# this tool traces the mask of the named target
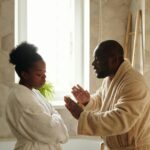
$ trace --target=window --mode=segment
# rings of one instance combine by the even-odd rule
[[[84,69],[85,60],[84,43],[84,34],[85,28],[83,31],[84,21],[84,6],[82,0],[16,0],[16,5],[15,3],[16,9],[16,26],[15,24],[16,32],[16,38],[15,40],[17,44],[23,41],[27,41],[34,44],[38,47],[38,51],[43,57],[46,62],[47,68],[47,81],[49,81],[53,84],[55,91],[55,99],[59,100],[65,95],[69,93],[73,85],[78,83],[84,86],[84,71],[88,69]],[[88,58],[88,52],[87,55]]]

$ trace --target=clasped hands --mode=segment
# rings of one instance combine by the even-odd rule
[[[68,96],[64,96],[64,100],[66,104],[65,105],[66,107],[70,112],[73,116],[74,117],[77,119],[79,119],[80,115],[83,111],[83,107],[81,106],[86,106],[88,103],[90,99],[90,93],[86,90],[85,90],[79,85],[75,86],[74,85],[71,92],[75,98],[75,100],[78,102],[76,102],[69,97]]]

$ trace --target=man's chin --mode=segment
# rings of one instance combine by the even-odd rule
[[[105,74],[99,73],[95,75],[97,76],[97,78],[101,79],[107,77],[107,75]]]

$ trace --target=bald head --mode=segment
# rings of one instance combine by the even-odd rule
[[[97,47],[95,52],[97,56],[111,57],[116,56],[121,58],[122,60],[124,57],[124,52],[122,47],[117,41],[113,40],[108,40],[101,42]]]
[[[92,64],[94,68],[98,78],[103,78],[109,76],[112,78],[116,73],[119,67],[122,63],[124,60],[124,52],[122,47],[117,41],[111,40],[107,40],[102,42],[96,47],[94,55],[94,60]]]

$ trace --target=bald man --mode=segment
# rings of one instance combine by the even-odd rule
[[[97,78],[104,78],[101,86],[95,94],[91,95],[79,85],[73,87],[72,92],[77,102],[73,101],[70,97],[65,96],[64,99],[66,103],[67,108],[76,119],[78,119],[78,133],[83,135],[100,136],[103,140],[105,144],[104,145],[110,150],[150,150],[150,91],[141,74],[133,69],[128,60],[124,59],[124,52],[122,46],[116,41],[112,40],[104,41],[97,46],[94,52],[94,60],[92,64],[94,68]]]

